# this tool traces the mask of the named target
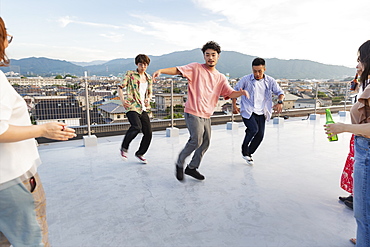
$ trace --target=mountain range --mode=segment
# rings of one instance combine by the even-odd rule
[[[38,75],[43,76],[47,76],[59,74],[69,74],[83,77],[84,71],[88,71],[89,75],[107,76],[112,75],[117,75],[136,68],[133,58],[116,59],[108,61],[95,61],[88,63],[75,63],[63,60],[58,60],[41,57],[31,57],[17,60],[12,58],[10,66],[1,68],[4,72],[13,71],[25,76]],[[301,60],[295,59],[285,60],[274,58],[266,58],[266,74],[278,79],[343,79],[347,77],[353,77],[356,69],[343,66],[331,65],[324,64],[307,60]],[[180,51],[158,56],[150,56],[151,62],[146,72],[151,74],[158,69],[183,65],[193,62],[204,63],[203,55],[200,49],[194,49],[192,50]],[[231,78],[238,78],[250,73],[252,60],[256,57],[232,51],[223,51],[216,67],[220,72],[229,74]]]

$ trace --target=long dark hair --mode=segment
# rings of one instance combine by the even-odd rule
[[[5,24],[2,18],[0,16],[0,66],[6,66],[9,64],[9,60],[6,54],[5,53],[5,44],[4,46],[5,41],[7,38],[7,32],[5,26]]]
[[[358,61],[362,63],[363,67],[363,71],[360,78],[360,82],[362,83],[363,91],[367,85],[368,78],[370,74],[370,40],[368,40],[359,47],[358,52]]]

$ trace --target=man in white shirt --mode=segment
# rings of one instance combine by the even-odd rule
[[[247,128],[244,140],[242,146],[242,155],[249,165],[253,165],[254,163],[252,156],[263,140],[265,127],[265,121],[270,119],[272,114],[272,109],[278,112],[282,112],[283,105],[284,93],[274,78],[264,74],[265,70],[265,60],[262,58],[255,58],[252,63],[252,72],[254,73],[245,76],[235,85],[234,89],[243,89],[249,92],[250,97],[241,96],[241,104],[239,109],[236,104],[236,99],[233,99],[233,113],[235,114],[240,113],[244,123]],[[272,100],[272,93],[278,96],[278,102],[273,107]]]

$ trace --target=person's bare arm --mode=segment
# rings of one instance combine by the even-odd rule
[[[227,97],[232,98],[237,98],[243,95],[247,97],[248,98],[250,97],[248,92],[247,91],[240,88],[240,90],[238,91],[234,91]]]
[[[370,123],[362,124],[351,124],[337,123],[333,123],[335,124],[330,124],[324,125],[326,132],[326,134],[331,134],[332,136],[340,133],[347,132],[355,134],[355,135],[370,136]]]
[[[175,75],[182,75],[180,71],[176,68],[178,67],[170,67],[172,68],[168,68],[160,69],[153,73],[152,77],[153,79],[154,80],[162,74]]]
[[[24,126],[19,126],[9,125],[8,129],[4,133],[0,135],[0,143],[16,142],[28,139],[40,137],[45,137],[50,139],[61,140],[67,140],[76,137],[75,130],[71,128],[66,127],[66,123],[54,122],[44,124],[40,125]]]

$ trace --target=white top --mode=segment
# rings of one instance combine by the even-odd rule
[[[253,112],[259,115],[265,114],[264,113],[264,105],[265,91],[266,87],[264,83],[264,82],[263,78],[262,80],[256,80],[255,86],[254,103],[254,108]]]
[[[140,97],[142,105],[143,112],[144,111],[146,111],[145,101],[147,88],[148,86],[148,84],[146,80],[146,76],[144,75],[140,75],[140,82],[139,89]]]
[[[0,143],[0,189],[3,189],[17,182],[20,182],[19,177],[22,181],[34,175],[37,170],[37,166],[41,164],[40,158],[39,156],[35,139],[34,138],[17,142],[7,143]],[[26,103],[24,100],[15,90],[10,84],[2,71],[0,71],[0,135],[6,132],[10,125],[21,126],[30,126],[31,124],[30,117],[28,112]]]

